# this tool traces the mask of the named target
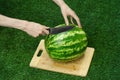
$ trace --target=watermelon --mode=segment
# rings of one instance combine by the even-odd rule
[[[45,48],[47,52],[51,58],[57,61],[63,62],[67,62],[75,60],[79,58],[83,55],[85,50],[86,50],[88,42],[87,40],[86,33],[81,29],[83,28],[80,28],[76,25],[72,25],[72,24],[68,26],[72,26],[74,27],[70,30],[56,34],[50,34],[46,37],[45,42]],[[63,27],[67,25],[63,24],[61,25],[56,26],[58,27]]]

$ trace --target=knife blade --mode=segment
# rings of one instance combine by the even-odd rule
[[[67,31],[73,29],[73,26],[63,26],[61,27],[51,28],[47,29],[49,32],[49,34],[56,34]]]

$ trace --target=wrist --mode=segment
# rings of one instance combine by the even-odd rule
[[[66,5],[65,4],[64,0],[53,0],[61,9],[62,5]]]

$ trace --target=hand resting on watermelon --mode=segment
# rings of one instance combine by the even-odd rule
[[[14,28],[19,29],[26,32],[30,35],[34,37],[36,37],[40,35],[50,34],[49,33],[47,29],[49,28],[45,26],[34,22],[30,22],[25,20],[21,20],[13,18],[8,17],[6,16],[0,15],[0,26],[4,26]]]
[[[70,16],[71,21],[73,24],[73,17],[75,19],[79,27],[81,27],[80,21],[78,17],[74,11],[70,8],[69,7],[64,1],[65,0],[53,0],[61,9],[62,14],[65,21],[66,25],[69,25],[69,21],[67,17],[68,16]]]

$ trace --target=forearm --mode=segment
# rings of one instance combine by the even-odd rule
[[[0,15],[0,26],[11,27],[12,28],[16,28],[22,30],[24,29],[24,25],[25,25],[27,21],[17,19],[8,17],[6,16]]]
[[[65,4],[65,5],[67,4],[63,1],[65,0],[53,0],[53,2],[54,2],[60,7]]]

